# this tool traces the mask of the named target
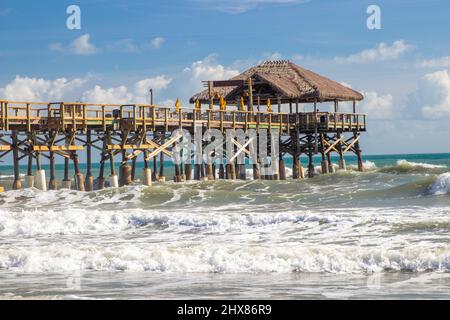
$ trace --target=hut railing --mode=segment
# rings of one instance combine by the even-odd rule
[[[319,129],[317,130],[337,131],[335,130],[366,131],[366,114],[353,113],[349,113],[313,112],[308,113],[301,113],[297,115],[298,121],[298,125],[301,130],[312,130]]]

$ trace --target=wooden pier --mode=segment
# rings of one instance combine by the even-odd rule
[[[323,175],[334,171],[330,156],[334,153],[339,156],[339,169],[345,169],[344,155],[349,152],[357,155],[359,171],[364,171],[360,146],[360,134],[366,131],[366,115],[356,113],[356,101],[363,99],[359,93],[327,79],[285,61],[266,63],[250,70],[229,81],[206,81],[207,90],[191,98],[194,108],[182,108],[179,103],[172,107],[137,104],[122,105],[116,104],[96,104],[72,102],[30,102],[0,101],[0,159],[11,153],[14,167],[14,189],[33,186],[43,190],[58,188],[55,172],[55,157],[64,157],[64,179],[59,187],[71,189],[73,175],[76,189],[86,191],[104,188],[106,179],[115,187],[132,184],[136,176],[136,163],[141,160],[144,164],[142,183],[149,185],[154,181],[165,181],[164,158],[174,158],[173,149],[181,137],[172,133],[179,129],[188,130],[194,138],[194,128],[200,128],[204,132],[209,129],[218,129],[224,136],[229,129],[248,131],[254,129],[257,133],[275,130],[279,133],[279,169],[270,176],[260,174],[261,159],[250,161],[255,179],[286,180],[285,159],[288,154],[293,158],[293,180],[315,176],[314,155],[320,154]],[[217,177],[214,164],[188,162],[175,166],[174,181],[217,179],[246,179],[245,165],[235,163],[236,156],[228,159],[225,151],[225,161],[218,164],[219,168]],[[242,144],[234,140],[234,152],[250,159],[249,140]],[[94,151],[100,154],[100,171],[95,180],[92,174],[92,160]],[[353,108],[352,114],[338,111],[340,101],[351,101]],[[319,103],[334,102],[334,110],[329,112],[318,111]],[[42,167],[42,157],[47,158],[50,164],[49,183],[46,183],[46,175]],[[87,155],[86,173],[80,171],[79,156],[83,151]],[[20,173],[20,161],[28,163],[24,186]],[[310,112],[299,112],[299,105],[307,103],[315,108]],[[302,154],[309,158],[306,173],[299,159]],[[285,69],[296,71],[299,79],[294,79]],[[114,163],[118,158],[121,162],[118,175]],[[69,172],[69,162],[73,164],[73,174]],[[282,112],[282,106],[290,108],[288,112]],[[277,107],[275,111],[270,101],[275,101]],[[106,170],[106,163],[110,163],[108,174]],[[321,86],[316,77],[325,82]],[[290,92],[294,89],[301,93]],[[269,146],[271,141],[268,135]]]

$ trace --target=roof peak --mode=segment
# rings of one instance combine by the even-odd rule
[[[291,64],[291,61],[287,60],[268,60],[264,62],[259,66],[264,67],[274,67],[287,66]]]

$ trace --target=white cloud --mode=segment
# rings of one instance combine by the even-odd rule
[[[159,90],[166,89],[172,81],[172,79],[165,76],[157,76],[157,77],[145,79],[137,82],[135,85],[135,92],[140,95],[144,95],[147,94],[150,88],[157,90]]]
[[[203,3],[208,8],[228,13],[234,14],[238,14],[243,13],[256,8],[271,5],[292,5],[306,2],[309,0],[195,0],[199,3]]]
[[[94,54],[98,52],[98,50],[96,46],[90,42],[90,36],[88,33],[77,38],[71,42],[69,46],[64,46],[60,43],[53,43],[48,47],[52,50],[67,53],[79,55],[90,55]]]
[[[165,38],[161,37],[157,37],[151,40],[151,44],[153,48],[157,49],[161,48],[161,47],[164,43],[165,42]]]
[[[92,89],[84,92],[82,96],[82,101],[92,103],[99,103],[122,104],[131,103],[133,100],[133,95],[128,90],[127,86],[120,86],[115,88],[111,88],[103,89],[101,86],[97,85]]]
[[[203,60],[198,61],[194,62],[191,66],[184,69],[184,73],[188,75],[191,79],[196,81],[215,80],[223,80],[231,78],[238,75],[240,71],[233,69],[224,67],[223,65],[216,63],[216,55],[213,54],[208,56]]]
[[[343,64],[358,64],[379,61],[396,60],[402,55],[413,49],[413,46],[408,44],[403,40],[396,41],[390,46],[385,43],[378,44],[375,48],[367,49],[355,54],[350,55],[346,57],[335,57],[334,60],[336,63]]]
[[[417,65],[418,67],[425,68],[441,68],[450,67],[450,56],[446,56],[444,57],[420,61]]]
[[[408,106],[417,110],[420,111],[423,117],[430,119],[439,119],[445,117],[450,117],[450,78],[447,70],[443,70],[427,74],[419,81],[417,89],[409,97]]]
[[[84,92],[82,96],[83,101],[91,103],[108,103],[115,104],[138,103],[149,103],[149,88],[160,90],[166,89],[173,79],[171,79],[164,76],[157,76],[157,77],[145,79],[139,81],[135,83],[133,89],[130,89],[124,85],[112,88],[107,88],[105,89],[98,85],[97,85],[92,89]]]
[[[17,76],[14,80],[8,84],[4,88],[0,88],[0,96],[5,99],[18,101],[22,100],[31,101],[56,101],[66,99],[68,99],[68,95],[73,95],[75,91],[88,81],[89,76],[83,79],[79,78],[69,80],[65,78],[61,78],[54,80],[47,80],[40,78],[33,78]]]
[[[369,114],[368,115],[370,119],[391,119],[396,116],[393,103],[393,97],[391,94],[381,95],[376,92],[372,91],[367,92],[363,91],[361,92],[364,96],[364,100],[358,103],[358,112]]]

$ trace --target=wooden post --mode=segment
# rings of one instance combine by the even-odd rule
[[[248,106],[248,111],[253,112],[254,101],[253,98],[253,81],[250,77],[248,80],[249,97]]]
[[[179,166],[178,164],[174,164],[175,175],[174,176],[174,182],[181,182],[180,174],[179,170]]]
[[[229,163],[228,165],[227,163],[227,167],[228,179],[231,180],[236,180],[236,174],[235,167],[234,163]]]
[[[122,154],[122,162],[120,167],[119,178],[119,187],[131,185],[132,181],[132,167],[128,164],[128,160],[126,156],[126,149],[123,147],[126,145],[128,137],[129,131],[122,131],[121,136],[122,142],[121,140]]]
[[[137,157],[135,157],[137,156],[133,157],[132,162],[131,177],[131,181],[133,182],[135,181],[136,169],[136,165]],[[133,154],[135,151],[136,150],[133,150]]]
[[[69,177],[69,158],[65,157],[64,160],[64,176],[63,180],[62,187],[66,189],[71,189],[71,181]]]
[[[246,180],[246,168],[245,164],[240,164],[238,165],[239,171],[239,179],[242,180]],[[245,159],[244,160],[245,162]]]
[[[185,173],[186,181],[188,181],[192,180],[192,166],[190,160],[189,158],[188,163],[185,164]]]
[[[159,165],[160,163],[159,174],[159,179],[160,181],[164,181],[165,180],[164,173],[164,154],[162,151],[160,154],[160,160]],[[165,138],[163,137],[161,141],[161,145],[163,145],[165,142]]]
[[[324,134],[321,133],[320,136],[321,145],[320,152],[322,157],[322,161],[321,165],[322,169],[322,174],[328,174],[329,172],[329,165],[328,161],[326,157],[325,150],[326,152],[325,139]]]
[[[279,179],[282,180],[286,180],[286,173],[285,162],[280,152],[279,167]]]
[[[153,169],[152,180],[154,181],[158,181],[159,179],[158,171],[157,156],[156,156],[154,157],[153,158]],[[145,152],[148,156],[148,151],[146,151]]]
[[[253,179],[256,180],[260,180],[261,178],[260,172],[260,168],[258,163],[254,163],[253,166]]]
[[[315,169],[313,159],[313,149],[314,147],[313,142],[313,138],[311,134],[310,133],[307,137],[308,143],[308,177],[312,178],[315,174]]]
[[[157,161],[158,161],[157,155],[153,157],[153,168],[152,177],[152,181],[156,181],[155,182],[159,180],[158,169]],[[145,150],[144,153],[144,157],[147,158],[148,154],[148,150]],[[155,136],[155,133],[154,134]]]
[[[328,169],[329,173],[334,173],[335,171],[332,161],[331,155],[331,151],[327,153]]]
[[[109,156],[110,160],[110,176],[112,184],[112,187],[117,187],[119,186],[115,168],[114,158],[115,158],[114,154],[114,150],[111,149],[110,152]],[[107,133],[107,141],[109,145],[112,145],[112,139],[110,130],[108,130]]]
[[[20,168],[19,151],[18,140],[17,131],[13,130],[15,131],[12,131],[12,142],[13,156],[14,174],[13,190],[18,190],[22,188],[22,184],[20,178]]]
[[[73,151],[72,154],[73,166],[74,164],[75,178],[78,192],[79,191],[85,191],[84,178],[82,174],[79,169],[79,163],[78,156],[76,151]]]
[[[91,130],[87,128],[86,135],[86,150],[87,162],[85,185],[85,190],[90,192],[94,190],[94,181],[92,173],[92,141]]]
[[[354,147],[358,162],[358,170],[361,172],[365,172],[365,170],[362,158],[362,152],[360,148],[360,143],[358,137],[359,139],[359,133],[354,132],[354,139],[357,140],[355,143]]]
[[[344,157],[343,147],[343,143],[342,138],[343,140],[342,134],[343,133],[339,132],[337,133],[337,137],[339,140],[340,141],[337,146],[339,157],[339,169],[344,170],[346,170],[346,163]]]
[[[213,88],[213,81],[208,81],[208,91],[210,103],[209,108],[211,110],[213,110],[214,103]]]
[[[194,167],[194,179],[200,181],[201,179],[201,164],[195,164]]]
[[[27,170],[27,174],[25,178],[25,186],[26,188],[30,188],[34,187],[34,179],[32,167],[33,167],[33,156],[32,151],[33,153],[33,149],[31,146],[28,151],[28,157]],[[29,139],[31,140],[30,136],[29,134]]]
[[[49,156],[50,174],[49,186],[48,189],[51,190],[57,190],[57,186],[55,170],[55,157],[54,152],[50,152]]]
[[[220,163],[219,168],[219,179],[225,179],[225,171],[223,163]]]
[[[103,137],[103,146],[101,155],[100,166],[99,176],[97,180],[97,190],[103,190],[105,185],[105,180],[104,175],[105,169],[105,165],[107,150],[107,141],[106,137]]]
[[[299,179],[300,177],[300,165],[299,156],[298,154],[294,154],[293,157],[293,170],[292,168],[293,175],[293,179]]]

